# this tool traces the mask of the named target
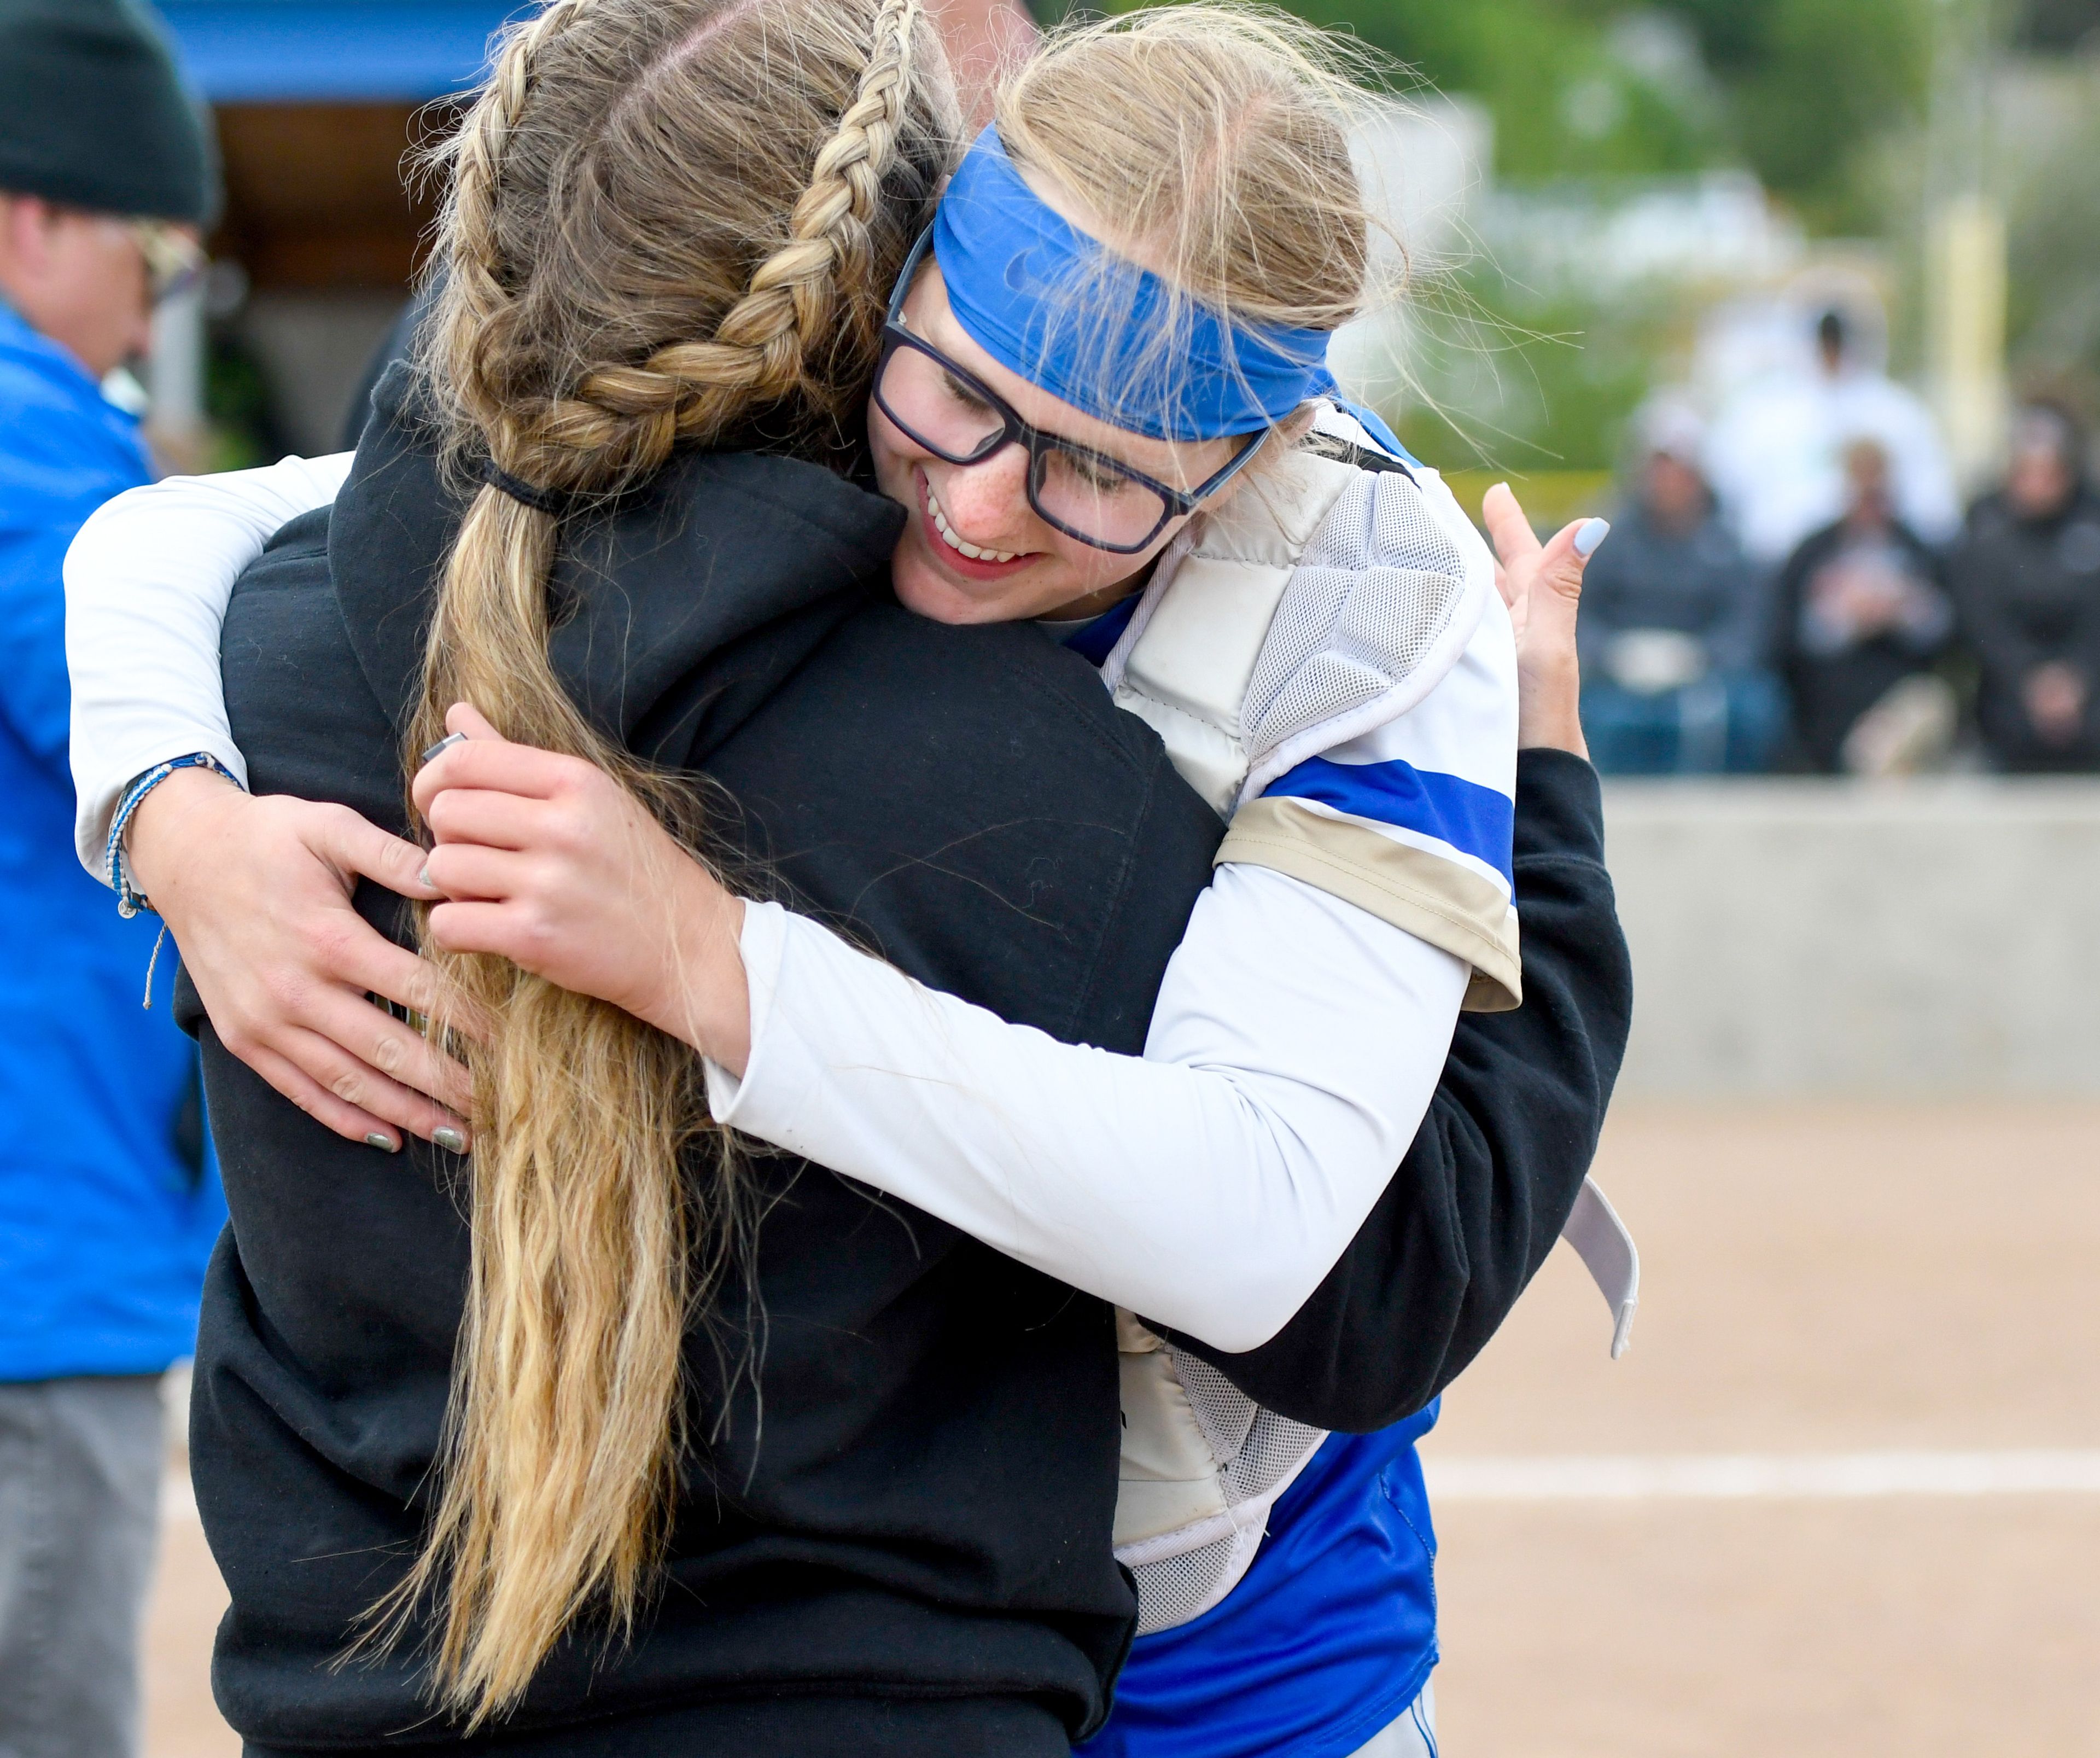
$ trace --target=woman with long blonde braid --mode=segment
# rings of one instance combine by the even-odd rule
[[[615,1005],[558,987],[501,957],[450,953],[424,934],[424,948],[476,1025],[473,1115],[481,1120],[472,1182],[471,1278],[437,1514],[418,1565],[393,1593],[391,1635],[421,1597],[437,1592],[446,1604],[436,1675],[470,1724],[514,1702],[560,1631],[592,1601],[626,1631],[665,1534],[677,1450],[680,1350],[689,1311],[708,1305],[749,1244],[752,1194],[725,1135],[709,1131],[697,1053]],[[600,0],[558,0],[508,45],[487,94],[450,145],[449,281],[432,327],[428,361],[447,450],[457,470],[488,465],[448,559],[427,639],[421,705],[409,729],[404,764],[443,738],[448,706],[473,701],[512,740],[588,759],[624,784],[698,853],[705,818],[692,783],[639,761],[580,713],[550,660],[548,590],[558,528],[543,497],[612,497],[655,475],[678,444],[714,445],[755,410],[784,410],[820,450],[838,450],[857,411],[849,390],[823,363],[869,351],[876,268],[869,239],[907,108],[918,0],[880,0],[867,68],[791,214],[787,242],[763,259],[708,339],[668,341],[635,364],[608,360],[562,387],[555,376],[576,320],[540,312],[514,271],[517,226],[498,192],[543,145],[523,132],[549,45],[586,24]],[[562,242],[580,269],[633,241],[618,202],[585,210]],[[693,1142],[710,1164],[690,1185],[679,1173]],[[532,505],[498,484],[537,484]]]
[[[399,1064],[452,1097],[477,1130],[382,1157],[300,1115],[204,1030],[210,1103],[235,1222],[214,1265],[199,1337],[192,1455],[200,1508],[234,1601],[214,1660],[219,1701],[254,1755],[430,1745],[538,1754],[1048,1755],[1101,1722],[1135,1610],[1111,1553],[1117,1391],[1110,1310],[922,1215],[898,1215],[823,1169],[778,1154],[739,1164],[706,1121],[697,1056],[613,996],[592,1000],[472,951],[472,923],[430,950],[448,982],[400,981],[417,924],[369,885],[358,906],[394,943],[368,987],[412,1000],[439,1028]],[[512,33],[453,145],[437,312],[417,368],[393,373],[333,513],[290,524],[246,578],[227,621],[226,700],[258,792],[338,802],[389,828],[443,835],[474,821],[470,788],[416,824],[404,796],[450,704],[469,698],[505,734],[608,772],[692,851],[841,917],[916,975],[1059,1034],[1133,1051],[1217,834],[1145,732],[1030,629],[949,629],[902,612],[887,586],[903,510],[867,486],[862,415],[892,286],[959,148],[960,123],[938,48],[914,0],[561,0]],[[1044,896],[1043,824],[1058,824],[1056,897]],[[701,943],[734,928],[704,916],[675,926]],[[911,753],[943,759],[928,787]]]
[[[1115,1327],[1154,1637],[1103,1750],[1251,1755],[1426,1743],[1432,1615],[1406,1499],[1392,1500],[1424,1416],[1357,1447],[1321,1428],[1413,1411],[1481,1342],[1550,1236],[1596,1113],[1598,1062],[1552,963],[1575,947],[1608,1040],[1613,1000],[1608,891],[1599,868],[1574,913],[1529,917],[1524,978],[1535,993],[1508,1043],[1475,1044],[1389,1182],[1469,977],[1513,987],[1507,893],[1485,891],[1498,742],[1517,730],[1487,567],[1457,508],[1382,515],[1427,591],[1449,593],[1455,531],[1478,616],[1452,619],[1432,706],[1396,734],[1414,762],[1448,752],[1434,797],[1467,803],[1416,850],[1471,915],[1425,924],[1227,853],[1158,989],[1164,939],[1216,826],[1070,680],[992,629],[897,627],[893,607],[824,589],[868,583],[867,476],[846,434],[867,382],[871,475],[917,515],[889,572],[922,616],[976,625],[1109,607],[1070,643],[1106,652],[1192,509],[1260,477],[1292,506],[1307,468],[1394,490],[1380,504],[1430,506],[1410,470],[1324,399],[1324,339],[1361,297],[1365,219],[1348,169],[1345,91],[1295,27],[1259,14],[1180,9],[1059,34],[957,171],[938,221],[899,270],[891,220],[922,197],[909,8],[885,4],[811,176],[766,223],[723,224],[722,139],[695,120],[757,108],[665,79],[755,20],[770,73],[808,74],[805,21],[752,4],[599,35],[620,8],[560,4],[518,35],[456,148],[448,289],[412,380],[386,387],[325,540],[294,525],[243,581],[225,623],[226,693],[253,780],[364,804],[414,771],[412,789],[435,846],[426,859],[369,826],[348,866],[442,899],[422,927],[429,964],[346,939],[353,987],[398,996],[449,1027],[472,1091],[427,1043],[383,1027],[391,1067],[472,1118],[471,1223],[445,1442],[415,1564],[368,1618],[361,1647],[388,1667],[427,1652],[442,1708],[514,1730],[584,1716],[653,1749],[722,1750],[735,1692],[769,1699],[733,1743],[739,1751],[1052,1750],[1086,1730],[1122,1628],[1105,1616],[1085,1378],[1090,1295],[1155,1314],[1196,1352],[1143,1356],[1135,1318]],[[1170,1360],[1271,1403],[1260,1483],[1234,1479],[1235,1519],[1306,1467],[1304,1495],[1238,1588],[1133,1359]],[[1103,250],[1042,191],[1114,216],[1215,304],[1166,351],[1151,316],[1099,361],[1025,339]],[[980,1006],[955,1007],[805,925],[791,984],[779,909],[747,909],[708,875],[729,850],[769,857],[789,897]],[[907,1207],[893,1237],[837,1177],[774,1159],[744,1165],[711,1132],[680,1042],[720,1058],[705,1071],[718,1113]],[[315,1292],[288,1274],[260,1175],[243,1197],[239,1266],[267,1271],[285,1335]],[[351,707],[347,740],[290,682],[363,674],[395,749]],[[270,960],[207,937],[200,974],[220,1017],[227,973]],[[170,878],[178,939],[210,926],[194,884]],[[1184,774],[1212,792],[1211,747],[1169,740]],[[289,1097],[300,1096],[254,1042],[228,1044]],[[706,1720],[637,1712],[642,1700],[710,1706]],[[1083,1295],[960,1243],[930,1215]],[[868,288],[894,280],[878,353]],[[1126,1053],[1157,987],[1147,1058]],[[761,166],[761,188],[795,181],[791,160]]]

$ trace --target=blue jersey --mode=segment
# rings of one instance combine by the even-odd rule
[[[1220,1604],[1189,1623],[1137,1639],[1116,1686],[1113,1712],[1101,1732],[1076,1751],[1086,1758],[1259,1758],[1259,1755],[1344,1758],[1401,1716],[1420,1693],[1438,1659],[1433,1569],[1435,1540],[1415,1442],[1437,1420],[1436,1404],[1414,1417],[1371,1435],[1330,1434],[1270,1513],[1264,1539],[1246,1574]],[[1138,600],[1134,595],[1066,638],[1065,644],[1098,666],[1123,634]],[[1491,858],[1509,839],[1507,828],[1480,840]]]
[[[1436,1405],[1411,1420],[1368,1436],[1330,1434],[1271,1513],[1266,1536],[1247,1574],[1219,1606],[1190,1623],[1138,1639],[1117,1685],[1112,1715],[1101,1733],[1076,1751],[1092,1758],[1344,1758],[1401,1716],[1421,1691],[1438,1659],[1433,1564],[1436,1544],[1414,1442],[1436,1420]]]
[[[120,919],[111,893],[82,870],[74,854],[61,563],[74,532],[102,501],[149,478],[134,420],[108,404],[78,363],[0,304],[0,1111],[8,1119],[0,1159],[0,1381],[157,1372],[192,1349],[204,1264],[225,1217],[213,1176],[188,1164],[178,1142],[179,1115],[195,1092],[196,1050],[174,1025],[169,1000],[174,958],[161,958],[155,1009],[140,1007],[157,921]]]

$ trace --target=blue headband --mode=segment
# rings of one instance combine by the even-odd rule
[[[989,126],[968,152],[940,203],[933,240],[952,311],[969,335],[1003,364],[1061,400],[1111,424],[1157,439],[1192,441],[1260,431],[1335,386],[1326,364],[1328,332],[1234,324],[1074,228],[1030,189]]]

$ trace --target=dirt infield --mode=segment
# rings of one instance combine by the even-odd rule
[[[2100,1107],[1630,1109],[1614,1119],[1597,1172],[1643,1245],[1643,1298],[1629,1354],[1610,1363],[1604,1306],[1566,1251],[1557,1252],[1500,1338],[1449,1395],[1429,1460],[1542,1455],[1828,1455],[1881,1449],[1961,1451],[2100,1448]],[[1742,1755],[2096,1758],[2100,1741],[2100,1495],[1982,1495],[1838,1500],[1446,1501],[1437,1512],[1445,1654],[1437,1694],[1447,1750],[1464,1758],[1727,1758]]]
[[[1538,1461],[1550,1487],[1558,1460],[1918,1453],[2087,1455],[2100,1448],[2100,1106],[1629,1108],[1614,1120],[1598,1172],[1643,1246],[1643,1300],[1630,1354],[1612,1364],[1604,1307],[1568,1252],[1558,1251],[1501,1338],[1452,1392],[1427,1451],[1432,1467],[1517,1457]],[[1457,1758],[2100,1758],[2100,1494],[1979,1494],[1530,1500],[1448,1499],[1438,1509],[1445,1664],[1437,1678],[1445,1748]],[[212,1713],[203,1671],[223,1595],[192,1517],[170,1522],[151,1630],[148,1758],[231,1758],[239,1746]]]

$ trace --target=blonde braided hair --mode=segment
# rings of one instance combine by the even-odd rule
[[[954,100],[917,0],[557,0],[507,37],[492,77],[444,152],[452,173],[439,254],[446,277],[423,348],[424,375],[448,455],[569,497],[611,496],[647,478],[682,444],[768,440],[820,458],[844,450],[865,399],[888,290],[955,151]],[[696,1054],[611,1005],[561,989],[498,957],[424,949],[491,1028],[461,1049],[474,1078],[471,1270],[432,1522],[409,1575],[373,1609],[364,1643],[384,1650],[436,1598],[433,1690],[470,1728],[514,1705],[550,1648],[588,1608],[615,1634],[632,1629],[667,1535],[685,1438],[681,1356],[689,1324],[748,1264],[754,1226],[750,1180],[708,1119]],[[550,666],[549,586],[560,528],[552,515],[488,485],[474,492],[444,568],[405,761],[442,735],[448,705],[470,700],[509,738],[594,761],[642,798],[697,856],[704,825],[694,788],[641,762],[580,714]]]
[[[444,309],[435,331],[468,421],[493,435],[506,430],[520,452],[543,451],[534,479],[563,491],[647,475],[681,443],[712,444],[764,405],[801,397],[831,421],[839,438],[857,428],[864,384],[836,371],[836,362],[872,351],[885,301],[866,297],[880,281],[869,232],[885,212],[885,181],[907,117],[920,0],[880,0],[869,28],[873,47],[852,102],[822,146],[789,216],[787,238],[752,270],[741,294],[704,339],[671,339],[634,364],[609,360],[577,375],[572,390],[517,401],[507,376],[488,370],[523,314],[507,282],[510,254],[496,218],[497,168],[532,89],[539,49],[601,0],[558,0],[521,33],[492,81],[492,101],[477,106],[457,138],[454,211],[459,222],[461,298]]]

